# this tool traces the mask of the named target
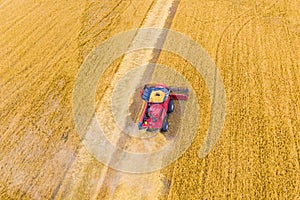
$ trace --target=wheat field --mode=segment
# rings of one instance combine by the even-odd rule
[[[180,199],[300,199],[300,53],[300,2],[296,0],[267,0],[263,1],[235,0],[218,1],[176,0],[161,1],[157,0],[133,0],[129,1],[91,0],[48,1],[26,0],[0,0],[0,140],[0,199]],[[193,65],[183,58],[168,51],[153,52],[149,50],[142,50],[126,57],[117,58],[103,74],[98,83],[95,102],[97,108],[110,104],[104,97],[110,96],[116,84],[113,77],[128,73],[134,66],[145,63],[145,57],[150,56],[154,62],[170,67],[174,73],[170,73],[163,68],[156,67],[146,74],[150,82],[164,81],[171,84],[185,84],[177,77],[179,73],[190,85],[198,103],[200,112],[187,104],[186,114],[199,117],[199,122],[195,127],[195,137],[191,145],[183,155],[168,166],[150,173],[134,174],[115,170],[99,162],[82,143],[74,124],[72,108],[72,94],[77,75],[82,64],[93,49],[106,40],[123,31],[151,26],[172,29],[190,38],[202,46],[216,65],[222,78],[226,94],[226,118],[219,140],[206,158],[199,158],[198,154],[209,126],[211,110],[211,98],[203,77],[195,72]],[[141,143],[131,138],[126,137],[121,144],[123,148],[140,151],[144,150]],[[180,126],[192,126],[187,119],[176,112],[170,118],[170,135],[177,122],[181,120]],[[159,134],[155,137],[152,148],[155,149],[168,142],[168,137]],[[97,113],[99,120],[109,120],[109,109]],[[175,41],[178,48],[185,49],[187,45],[179,41]],[[118,137],[112,134],[107,136],[114,142],[118,143]],[[139,109],[132,106],[132,113]],[[133,105],[141,102],[134,100]],[[107,131],[111,130],[109,125]]]

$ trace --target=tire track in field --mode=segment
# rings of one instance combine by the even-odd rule
[[[236,23],[238,23],[238,20],[243,17],[247,16],[249,14],[251,15],[252,10],[253,12],[253,8],[251,8],[241,14],[230,22],[228,24],[222,32],[222,33],[217,43],[216,54],[215,61],[217,66],[219,61],[219,56],[222,43],[225,36],[225,35],[232,26]]]
[[[268,171],[267,167],[268,153],[267,141],[270,141],[266,128],[266,124],[270,123],[267,121],[266,117],[267,109],[265,104],[266,100],[264,88],[262,85],[263,82],[264,84],[264,79],[261,67],[259,64],[256,64],[256,69],[258,69],[259,73],[257,77],[258,80],[261,85],[262,86],[257,88],[260,97],[261,97],[258,103],[259,105],[259,111],[260,111],[256,119],[257,121],[257,128],[258,136],[259,142],[258,140],[259,152],[258,151],[259,170],[258,179],[260,180],[260,184],[258,190],[261,196],[260,197],[264,199],[267,199],[268,195],[267,193],[268,189],[268,185],[267,181],[268,177]],[[266,46],[263,36],[263,31],[262,27],[258,26],[256,31],[258,32],[258,43],[257,48],[260,52],[264,52],[264,50]]]
[[[217,44],[215,62],[217,66],[218,66],[220,50],[221,50],[221,46],[224,38],[227,32],[229,32],[231,27],[235,25],[233,24],[239,23],[240,20],[244,20],[243,19],[245,16],[246,18],[251,17],[252,13],[254,8],[251,8],[246,11],[242,13],[231,21],[228,24],[222,32],[222,34],[221,34]],[[204,194],[206,180],[208,176],[208,171],[207,167],[209,166],[208,161],[206,162],[204,162],[203,177],[202,175],[201,182],[201,193]],[[230,185],[230,176],[228,176],[227,183],[228,181],[228,185]],[[231,174],[231,169],[229,166],[228,170],[229,168],[228,174]],[[231,143],[229,151],[229,152],[233,151],[231,149],[232,143]],[[231,152],[229,155],[229,160],[231,160]],[[229,140],[231,141],[231,135]],[[211,98],[214,99],[214,97]],[[250,23],[250,20],[249,21]],[[242,28],[241,29],[242,31]],[[216,74],[215,75],[216,77]],[[214,93],[215,95],[215,92]],[[203,200],[203,197],[202,198]]]
[[[272,5],[265,9],[261,11],[260,12],[258,15],[254,16],[249,19],[246,20],[237,31],[233,39],[232,48],[231,46],[232,52],[231,62],[232,64],[236,63],[239,63],[239,50],[237,50],[237,54],[235,54],[236,44],[237,46],[237,40],[242,30],[254,19],[263,14],[260,13],[266,13],[266,12],[271,10],[278,2],[279,1],[274,1],[274,3]],[[238,173],[237,175],[238,163],[238,149],[239,149],[237,136],[237,132],[235,131],[233,135],[233,141],[230,146],[231,154],[229,155],[234,154],[235,158],[234,157],[235,162],[234,166],[232,169],[234,169],[233,182],[234,187],[235,185],[234,191],[238,191],[237,188],[237,179]],[[237,59],[235,63],[234,55],[236,55],[236,56]],[[235,146],[234,150],[231,149],[233,145],[234,146]],[[256,6],[256,10],[258,7],[260,6]],[[244,74],[242,72],[238,74]],[[229,168],[231,171],[231,167]],[[233,198],[237,198],[236,196]]]
[[[237,179],[238,173],[237,175],[238,163],[238,150],[239,146],[236,144],[238,144],[237,135],[237,131],[234,131],[233,136],[233,143],[232,141],[230,147],[229,152],[230,152],[229,156],[234,155],[233,161],[234,160],[235,160],[234,167],[229,167],[229,169],[230,171],[227,173],[231,174],[232,172],[231,170],[234,169],[233,178],[233,184],[235,187],[234,191],[238,191],[237,188]],[[237,41],[239,36],[241,32],[255,17],[251,17],[251,18],[246,20],[237,31],[233,39],[232,48],[231,46],[232,51],[232,55],[231,60],[232,65],[234,65],[234,63],[240,63],[239,62],[240,53],[239,55],[239,49],[237,50],[237,54],[234,53],[237,45]],[[230,185],[230,181],[228,179],[228,185]],[[236,146],[235,147],[233,151],[232,146]],[[236,55],[236,62],[235,61],[235,55]],[[233,198],[237,198],[235,195]],[[242,72],[238,74],[243,74]],[[231,158],[230,160],[232,160]],[[231,135],[230,136],[231,138]]]
[[[226,27],[222,33],[217,46],[216,55],[216,64],[219,61],[218,56],[220,49],[221,44],[226,32],[232,27],[234,23],[239,23],[240,20],[244,21],[243,17],[246,17],[246,20],[237,31],[234,36],[232,44],[232,55],[235,55],[234,50],[235,52],[235,48],[237,41],[238,37],[240,33],[244,28],[247,24],[249,24],[252,20],[256,18],[256,16],[253,17],[252,13],[250,12],[254,10],[254,8],[251,8],[240,15],[236,18]],[[237,156],[238,151],[237,138],[237,134],[238,133],[234,132],[233,139],[231,139],[232,136],[230,135],[230,140],[229,153],[229,160],[232,160],[231,156],[231,154],[232,156],[234,151],[235,159],[235,167],[229,167],[228,170],[228,174],[232,174],[232,170],[234,170],[233,175],[233,185],[237,187],[236,180],[237,176],[238,154]],[[240,61],[235,62],[234,60],[235,60],[234,56],[231,57],[231,62],[232,64],[237,63]],[[278,1],[274,2],[270,7],[265,10],[266,11],[272,8]],[[230,185],[231,179],[229,175],[227,180],[229,187]],[[257,8],[264,3],[260,3],[260,4],[255,7]],[[236,56],[238,60],[239,58],[239,54],[237,54]],[[235,148],[233,150],[232,147],[234,143]],[[204,175],[207,174],[207,170],[205,170]]]
[[[259,144],[260,148],[259,155],[260,168],[259,178],[262,184],[260,186],[265,198],[275,198],[274,194],[279,198],[284,198],[289,199],[293,193],[298,189],[290,190],[297,185],[289,180],[300,179],[293,175],[292,171],[300,168],[290,169],[288,163],[291,162],[291,153],[294,149],[291,141],[292,137],[288,133],[292,129],[288,130],[289,121],[284,117],[285,113],[289,116],[291,115],[290,110],[291,106],[287,103],[282,101],[284,92],[289,97],[288,89],[287,87],[292,79],[289,74],[289,70],[292,66],[288,68],[282,67],[284,64],[283,59],[288,56],[288,52],[282,51],[284,45],[287,47],[285,43],[286,39],[281,30],[279,29],[273,30],[275,33],[284,37],[270,37],[267,31],[273,31],[270,29],[264,28],[263,24],[260,18],[260,20],[257,32],[258,32],[259,44],[258,48],[268,57],[271,57],[264,65],[262,61],[260,63],[256,63],[256,69],[258,69],[259,73],[258,79],[261,86],[258,90],[259,90],[261,109],[259,120],[259,135],[260,139]],[[274,79],[274,74],[278,74],[288,84],[278,84],[281,80]],[[282,169],[286,169],[285,174],[277,174]],[[275,194],[270,193],[271,189],[277,192]],[[273,49],[270,54],[266,49]],[[285,179],[279,181],[282,175]],[[285,59],[285,66],[289,63]],[[289,98],[284,98],[284,101],[291,99]],[[269,153],[272,148],[272,154]],[[277,67],[277,63],[279,63],[279,67]],[[275,163],[271,162],[275,159]],[[286,189],[281,189],[286,187]]]
[[[218,67],[219,57],[219,56],[221,45],[226,34],[234,24],[239,23],[240,20],[244,21],[243,17],[246,17],[246,19],[250,17],[239,29],[236,34],[234,39],[233,40],[233,48],[235,45],[236,41],[239,34],[243,29],[254,17],[251,17],[254,8],[250,8],[250,9],[241,14],[236,18],[230,22],[226,28],[225,28],[220,37],[217,45],[215,62]],[[205,189],[205,184],[208,174],[208,169],[207,171],[208,164],[209,163],[205,162],[204,167],[204,172],[203,177],[201,183],[201,190],[203,194]],[[234,133],[234,140],[232,143],[231,134],[229,140],[230,140],[229,151],[230,153],[228,154],[229,158],[229,166],[232,159],[231,156],[233,152],[232,148],[233,144],[237,144],[236,141],[236,133]],[[230,179],[230,174],[232,174],[232,167],[229,167],[228,170],[227,182],[228,186],[230,186],[231,178]],[[233,178],[234,176],[234,183],[236,180],[236,169]],[[231,63],[234,64],[234,60],[233,62],[234,57],[232,56]],[[234,54],[234,49],[232,49],[232,55],[235,55]],[[236,147],[237,149],[237,145],[235,145]]]
[[[248,18],[244,17],[233,27],[231,27],[225,35],[220,49],[219,64],[225,77],[229,77],[225,82],[228,89],[235,93],[228,96],[230,105],[229,117],[224,129],[226,138],[213,155],[216,160],[208,159],[207,180],[205,183],[205,189],[202,193],[198,192],[201,184],[195,181],[195,177],[190,177],[197,168],[189,165],[190,170],[186,169],[177,170],[177,174],[182,174],[182,178],[186,179],[186,182],[182,181],[177,177],[177,181],[184,184],[175,184],[173,197],[181,199],[197,199],[201,197],[204,199],[209,199],[242,198],[247,199],[256,198],[266,198],[275,199],[277,194],[281,192],[284,196],[278,196],[279,199],[294,199],[288,194],[292,194],[298,191],[295,178],[290,172],[296,172],[293,167],[295,163],[290,160],[286,161],[285,155],[289,158],[289,153],[285,153],[285,148],[291,146],[290,139],[294,134],[286,129],[286,123],[281,122],[284,127],[280,128],[280,122],[278,125],[270,124],[271,119],[268,115],[268,106],[272,105],[273,103],[269,101],[265,102],[262,99],[263,96],[268,98],[270,94],[281,96],[288,92],[280,93],[275,87],[279,83],[275,80],[271,91],[264,89],[266,83],[269,84],[265,71],[260,72],[257,68],[266,68],[265,70],[276,70],[278,57],[282,58],[283,62],[286,61],[284,68],[287,73],[290,63],[286,58],[288,54],[279,50],[289,48],[282,44],[287,40],[279,33],[274,29],[275,34],[271,33],[270,25],[263,25],[261,30],[256,29],[258,20],[254,20],[250,22],[251,26],[248,31],[249,23],[239,34],[233,52],[231,48],[237,30]],[[282,8],[281,5],[276,6],[272,11],[265,13],[264,9],[274,2],[269,1],[258,8],[257,12],[259,18],[271,15],[275,12],[281,13]],[[228,177],[227,167],[227,163],[231,163],[231,166],[235,166],[235,148],[239,144],[238,155],[238,168],[230,174],[230,184],[229,187],[223,179]],[[263,36],[261,40],[265,41],[265,46],[259,45],[258,35]],[[228,151],[230,144],[232,152],[232,158],[228,162]],[[278,51],[272,60],[266,60],[268,55]],[[280,137],[273,139],[277,136],[271,132],[275,128],[280,132],[276,134]],[[275,103],[273,109],[276,109],[276,102],[279,107],[281,101],[273,100]],[[277,36],[279,41],[281,39],[280,45],[272,39]],[[182,25],[180,30],[185,30],[185,26],[190,23],[187,22]],[[236,185],[233,184],[234,174],[237,174]],[[233,134],[237,134],[236,138],[238,143],[233,142]],[[213,24],[210,28],[215,31],[216,24]],[[228,16],[236,13],[229,10]],[[281,149],[277,148],[279,144],[284,144]],[[195,26],[192,30],[196,31],[199,26]],[[181,164],[182,167],[186,166],[184,160]],[[240,53],[232,58],[231,54]],[[207,46],[210,50],[213,42]],[[272,156],[272,150],[278,151],[276,156],[275,151]],[[284,115],[289,116],[288,112],[284,111]],[[213,11],[213,5],[210,13],[218,13]],[[222,152],[224,143],[226,151]],[[284,90],[282,86],[278,86],[280,90]],[[225,165],[217,164],[225,161]],[[244,54],[243,50],[246,48],[248,49]],[[219,37],[212,41],[218,41]],[[278,170],[276,174],[273,168]],[[277,110],[279,116],[281,111]],[[188,158],[195,158],[187,155]],[[183,175],[185,171],[188,175]],[[200,170],[202,171],[203,162]],[[281,69],[278,74],[281,75]],[[288,162],[288,165],[282,162]],[[221,34],[222,30],[218,29]],[[228,139],[231,135],[231,140]]]
[[[169,28],[172,22],[172,18],[174,17],[179,1],[173,1],[170,8],[168,7],[162,8],[158,6],[154,5],[154,9],[158,9],[161,8],[161,10],[160,11],[156,10],[149,11],[150,13],[146,18],[144,24],[147,28],[147,24],[152,24],[156,27],[167,28]],[[115,189],[117,186],[121,176],[122,176],[122,173],[116,172],[113,170],[108,169],[108,170],[105,177],[102,181],[102,182],[111,183],[112,185],[108,190],[109,198],[113,198],[115,191]],[[163,27],[160,26],[162,25],[155,24],[155,21],[152,22],[153,19],[149,16],[154,16],[159,18],[159,13],[166,12],[166,8],[170,9],[171,7],[171,13],[167,15],[167,18],[163,17]],[[153,51],[152,54],[149,58],[148,53],[147,55],[143,57],[146,62],[156,62],[159,56],[160,52],[161,51]],[[129,137],[125,135],[126,136],[121,136],[117,141],[116,147],[117,146],[123,148],[128,144],[130,139]],[[146,71],[144,73],[143,71],[142,80],[150,81],[154,68],[152,67],[147,67]],[[159,47],[162,47],[166,37],[166,35],[162,35],[158,38],[157,42]],[[112,154],[111,159],[112,157],[112,162],[114,162],[119,159],[122,159],[123,156],[118,154],[117,152],[116,152]],[[130,65],[131,60],[134,60],[134,56],[130,58],[124,58],[123,61],[124,66],[125,65]],[[100,191],[104,189],[103,187],[103,183],[98,185],[101,187],[98,190]],[[158,0],[157,5],[158,5],[162,4]],[[138,32],[136,38],[139,38],[139,34]],[[156,13],[155,15],[151,14],[151,12]],[[134,62],[133,62],[133,65],[137,65]],[[149,61],[147,61],[148,57],[149,59]],[[128,63],[129,64],[124,64],[124,63]]]

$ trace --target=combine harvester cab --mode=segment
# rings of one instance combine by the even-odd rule
[[[186,88],[172,87],[168,87],[164,84],[155,84],[153,85],[145,85],[141,93],[141,98],[146,102],[141,116],[139,121],[138,126],[140,130],[152,131],[156,131],[167,132],[169,127],[168,120],[168,115],[173,112],[175,107],[174,104],[174,100],[184,100],[184,101],[188,100],[188,89]]]

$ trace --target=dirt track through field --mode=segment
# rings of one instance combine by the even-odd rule
[[[191,0],[173,1],[146,0],[118,1],[105,0],[85,1],[9,1],[1,0],[0,5],[0,146],[0,199],[214,199],[300,199],[300,157],[299,112],[300,36],[300,4],[297,0],[231,1],[203,1]],[[197,154],[202,144],[209,125],[211,106],[211,101],[207,87],[202,77],[197,74],[193,66],[180,56],[164,51],[140,50],[121,57],[113,62],[100,78],[95,101],[99,122],[104,123],[112,119],[110,107],[103,110],[103,105],[110,105],[110,97],[118,80],[136,66],[153,62],[162,64],[173,69],[174,74],[165,68],[141,68],[140,75],[144,81],[152,73],[152,81],[160,81],[164,79],[168,84],[185,84],[176,74],[180,74],[190,83],[200,108],[200,123],[193,144],[178,160],[161,170],[146,174],[128,174],[111,169],[97,161],[82,144],[74,126],[72,111],[72,91],[79,68],[89,53],[102,42],[120,32],[136,28],[153,26],[168,28],[180,32],[196,41],[205,48],[217,66],[223,79],[226,91],[226,120],[220,140],[207,157],[201,160]],[[129,151],[145,151],[154,150],[171,141],[172,135],[168,137],[158,135],[153,143],[145,145],[133,139],[121,143]],[[119,133],[108,126],[105,131],[109,140],[115,144],[119,141]],[[185,122],[185,116],[181,119],[171,116],[170,127],[177,127],[173,124]],[[177,47],[188,50],[186,44],[177,41]]]
[[[159,196],[159,191],[163,186],[157,173],[148,175],[143,179],[146,181],[142,181],[140,177],[131,175],[113,170],[107,170],[105,177],[102,181],[109,185],[108,189],[102,184],[98,191],[103,191],[108,190],[109,199],[113,198],[114,194],[118,185],[123,187],[118,189],[118,193],[124,194],[140,185],[142,185],[144,190],[148,190],[147,195],[143,194],[142,196],[136,196],[137,199],[142,198],[157,198],[154,196]],[[103,124],[112,124],[113,120],[109,120],[111,110],[105,111],[108,105],[112,104],[110,96],[113,96],[113,89],[120,78],[117,78],[124,76],[132,69],[141,65],[145,65],[148,63],[156,63],[160,53],[160,50],[147,50],[143,51],[138,51],[125,55],[120,64],[116,73],[117,77],[115,76],[111,83],[112,88],[107,89],[106,92],[102,98],[102,102],[98,104],[98,108],[102,107],[102,110],[98,109],[98,118],[100,122],[103,121]],[[179,2],[167,1],[157,1],[149,11],[141,27],[142,28],[152,27],[159,28],[169,28],[171,24],[172,18],[174,15]],[[167,35],[162,32],[150,32],[146,35],[138,31],[132,43],[132,46],[128,49],[135,49],[135,45],[139,47],[139,43],[147,43],[158,48],[162,48]],[[128,88],[138,88],[139,86],[151,81],[152,74],[155,66],[148,65],[144,70],[136,70],[133,78],[137,79],[130,85],[124,85],[124,89],[128,91]],[[135,144],[136,140],[132,140],[130,136],[119,133],[114,133],[118,136],[113,136],[116,146],[123,148],[131,144]],[[118,92],[121,97],[119,100],[119,105],[125,105],[125,107],[130,107],[127,103],[127,96],[133,96],[133,93],[126,93],[119,91]],[[112,162],[115,163],[122,159],[127,159],[123,153],[117,152],[112,152]],[[121,123],[121,127],[125,127],[128,123],[127,112],[123,113],[119,107],[118,112],[124,121],[118,121]],[[143,143],[139,142],[141,146],[135,145],[137,153],[150,144],[150,149],[156,147],[151,147],[154,143],[150,142]],[[148,185],[152,185],[152,189],[143,185]],[[109,130],[113,130],[117,128],[110,127]],[[150,166],[152,164],[148,161]],[[127,185],[129,181],[131,184]]]

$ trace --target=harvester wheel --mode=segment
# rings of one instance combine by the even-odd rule
[[[161,131],[163,132],[167,132],[168,130],[168,122],[169,121],[165,120],[162,127]]]
[[[171,113],[174,111],[174,101],[172,100],[170,100],[168,107],[168,111],[166,112]]]

